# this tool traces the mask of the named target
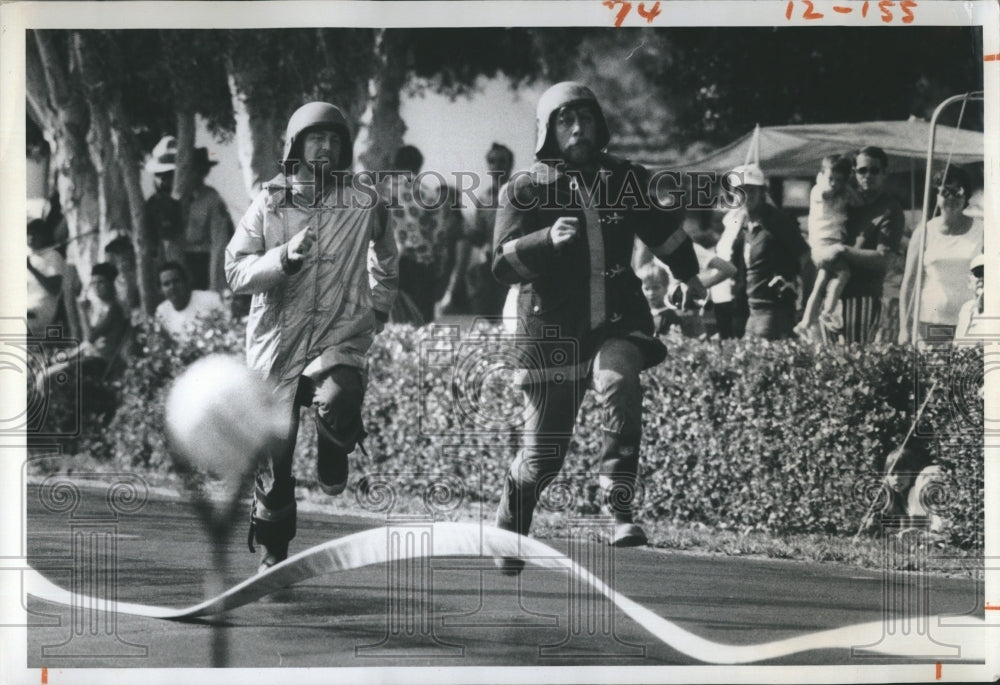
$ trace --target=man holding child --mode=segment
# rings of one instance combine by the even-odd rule
[[[882,319],[882,293],[890,253],[898,249],[902,236],[905,222],[902,208],[898,200],[884,189],[888,160],[886,153],[879,147],[869,146],[861,149],[856,155],[853,172],[860,198],[860,206],[848,208],[845,241],[828,252],[831,259],[844,258],[851,273],[840,298],[842,327],[838,330],[824,325],[821,329],[826,342],[869,344],[874,341]]]

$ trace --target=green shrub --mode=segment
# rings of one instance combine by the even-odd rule
[[[982,350],[935,350],[916,356],[912,349],[895,346],[832,349],[807,347],[796,343],[727,342],[721,345],[678,344],[662,367],[647,374],[646,412],[652,419],[646,427],[643,475],[650,495],[644,505],[645,515],[679,521],[698,521],[721,528],[791,532],[854,533],[869,501],[859,495],[878,479],[886,454],[900,443],[909,430],[917,401],[935,381],[941,381],[918,426],[918,435],[938,435],[934,453],[950,475],[943,494],[944,515],[953,522],[949,534],[953,542],[966,546],[977,545],[982,532],[982,404],[973,401],[971,414],[958,413],[951,377],[956,369],[982,368]]]
[[[870,502],[860,495],[879,478],[884,458],[908,433],[916,407],[932,384],[939,383],[917,428],[919,435],[936,435],[934,453],[950,477],[937,498],[950,525],[949,541],[964,547],[981,547],[983,531],[983,407],[978,391],[982,381],[983,350],[937,350],[916,355],[912,349],[893,345],[829,349],[788,342],[732,341],[709,343],[670,341],[667,362],[643,374],[645,418],[641,474],[644,491],[640,512],[643,517],[743,531],[854,534]],[[444,475],[460,480],[472,500],[480,497],[493,507],[519,438],[514,428],[522,400],[503,368],[491,374],[487,359],[506,359],[504,347],[486,337],[459,346],[460,375],[428,351],[448,347],[436,329],[389,326],[372,348],[364,415],[371,458],[351,457],[355,483],[366,474],[407,473],[395,486],[404,494],[421,498],[432,478]],[[171,469],[164,441],[162,403],[169,381],[192,360],[211,352],[243,353],[243,326],[209,321],[197,339],[180,346],[167,341],[155,330],[140,334],[143,356],[135,360],[122,381],[122,402],[103,440],[103,456],[120,466]],[[597,511],[596,471],[601,439],[597,411],[589,393],[582,408],[565,471],[594,473],[570,496],[569,510],[581,514]],[[315,479],[315,429],[311,417],[302,421],[294,468],[302,484]]]
[[[201,322],[196,335],[183,342],[176,342],[169,338],[157,322],[152,321],[135,329],[135,352],[119,384],[120,399],[118,408],[103,440],[104,456],[123,468],[142,467],[165,471],[172,470],[173,465],[167,450],[163,409],[165,397],[171,381],[194,361],[203,356],[214,353],[226,353],[242,356],[244,343],[243,326],[221,318]]]

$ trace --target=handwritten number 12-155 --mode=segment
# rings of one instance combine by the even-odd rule
[[[905,24],[911,24],[914,20],[913,10],[918,4],[913,0],[902,0],[898,2],[891,0],[881,0],[875,4],[879,11],[879,18],[884,23],[890,23],[895,19],[892,8],[898,5],[902,12],[900,21]],[[800,0],[799,4],[803,6],[802,18],[806,20],[822,20],[826,15],[816,10],[815,3],[811,0]],[[855,8],[848,3],[832,5],[833,12],[844,15],[851,14]],[[795,0],[788,0],[785,13],[786,19],[792,20],[795,10]],[[871,2],[865,0],[860,7],[860,13],[863,18],[867,18]]]

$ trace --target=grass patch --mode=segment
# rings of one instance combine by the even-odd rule
[[[905,559],[917,557],[928,558],[931,564],[930,573],[973,578],[981,576],[981,558],[972,552],[949,545],[943,538],[928,537],[913,529],[894,535],[893,544],[921,546],[920,554],[886,554],[886,540],[866,535],[857,538],[811,534],[774,535],[756,530],[739,531],[714,529],[703,524],[679,524],[642,520],[642,524],[650,539],[650,547],[667,552],[839,564],[871,570],[882,570],[887,558],[897,563],[892,571],[916,571]],[[383,509],[389,502],[383,501],[377,506],[357,494],[357,488],[352,486],[340,497],[329,497],[309,483],[301,483],[297,490],[300,511],[371,518],[373,527],[380,524],[390,510]],[[57,472],[72,479],[74,473],[88,473],[88,478],[80,485],[96,485],[92,473],[107,473],[107,483],[113,482],[116,471],[105,463],[82,457],[69,460],[36,460],[29,467],[29,479],[36,483]],[[544,542],[567,538],[570,533],[566,515],[538,510],[532,529],[532,536]],[[143,478],[152,492],[165,496],[183,496],[184,487],[177,475],[152,469],[138,469],[133,473]],[[484,502],[464,502],[446,514],[448,520],[493,522],[494,505]],[[398,516],[426,515],[428,511],[423,499],[401,493],[391,501],[391,514]],[[222,497],[222,485],[208,481],[206,491],[213,497]]]
[[[762,558],[821,563],[832,563],[873,570],[883,570],[888,558],[894,562],[893,571],[920,571],[909,560],[919,555],[913,554],[886,554],[886,546],[890,541],[867,535],[857,538],[804,534],[771,535],[757,531],[742,532],[712,529],[702,525],[683,525],[641,521],[649,537],[651,547],[666,551],[735,557]],[[929,535],[914,529],[893,534],[891,543],[898,547],[907,545],[915,550],[920,547],[921,557],[929,559],[931,567],[924,570],[932,573],[964,577],[978,577],[977,564],[981,571],[981,558],[970,551],[951,546],[940,536]],[[558,517],[542,515],[532,531],[532,535],[541,539],[563,537],[569,533],[566,523]]]

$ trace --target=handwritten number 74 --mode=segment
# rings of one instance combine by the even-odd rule
[[[602,4],[610,9],[614,10],[616,6],[620,6],[614,24],[615,27],[620,27],[630,12],[633,6],[628,0],[605,0]],[[661,14],[660,1],[658,0],[647,10],[646,3],[640,2],[637,9],[639,16],[646,20],[647,23],[652,23],[655,18]]]

